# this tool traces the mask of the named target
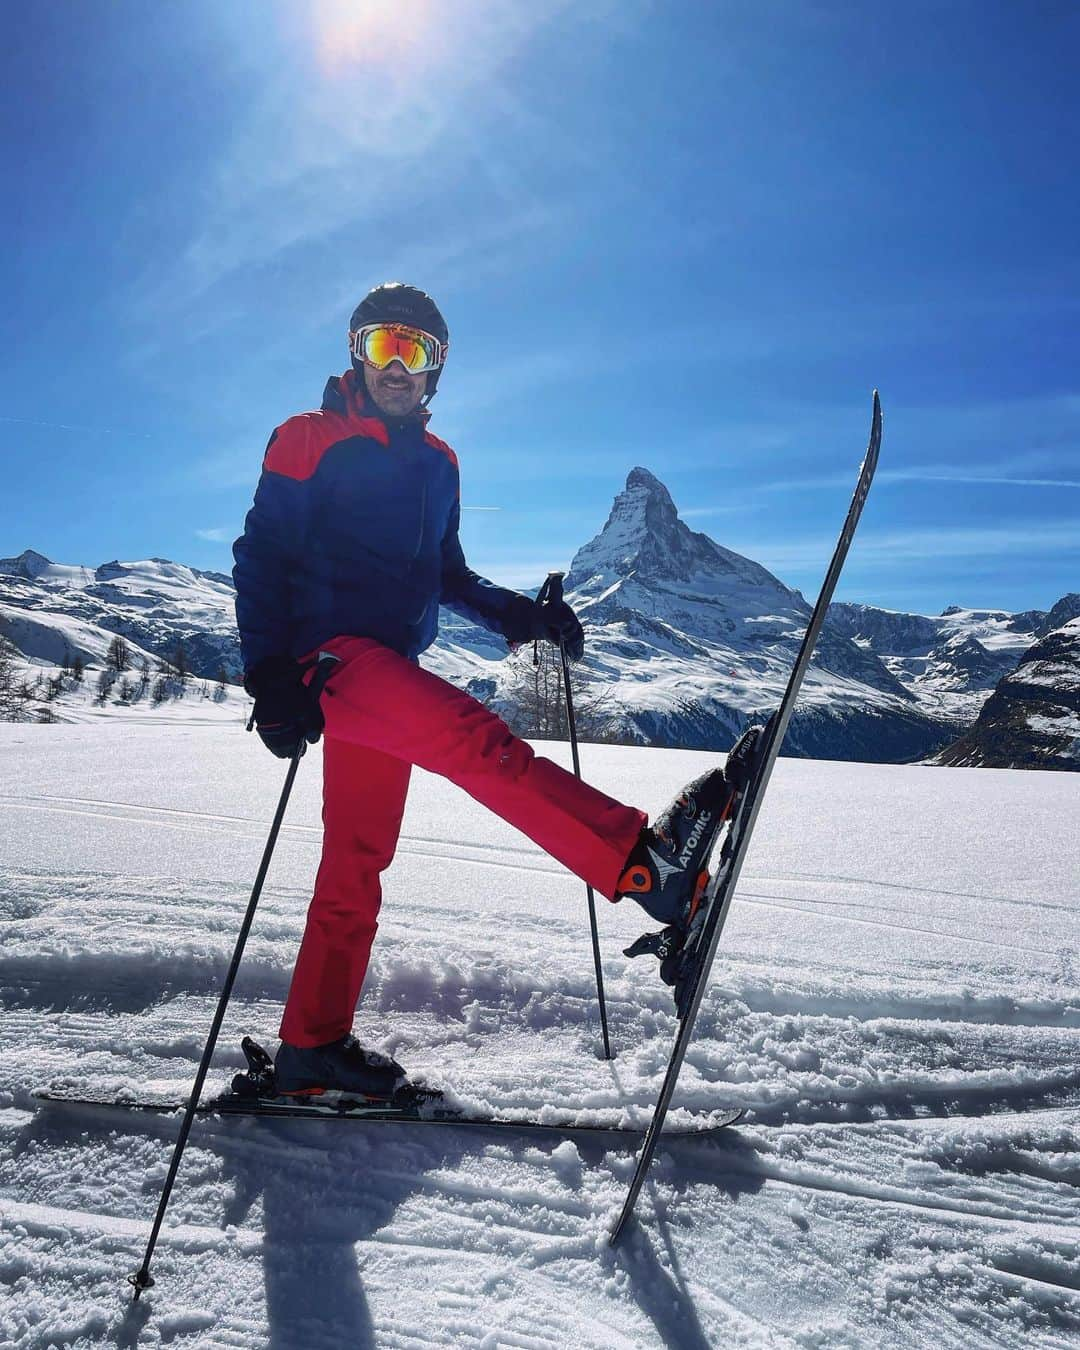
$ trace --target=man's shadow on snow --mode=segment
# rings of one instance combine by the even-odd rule
[[[376,1328],[361,1277],[369,1254],[357,1245],[371,1242],[409,1198],[423,1189],[424,1174],[452,1166],[484,1141],[484,1135],[446,1127],[400,1124],[359,1126],[345,1122],[249,1121],[263,1148],[232,1147],[223,1154],[224,1172],[234,1185],[234,1195],[221,1218],[222,1226],[241,1224],[261,1195],[264,1239],[263,1256],[268,1346],[272,1350],[301,1350],[330,1334],[354,1350],[369,1350],[377,1344]],[[672,1140],[662,1145],[656,1184],[650,1179],[638,1201],[645,1227],[632,1220],[618,1247],[605,1252],[606,1261],[629,1272],[632,1294],[664,1343],[685,1350],[711,1350],[698,1316],[678,1251],[692,1245],[692,1233],[679,1243],[681,1199],[693,1188],[704,1188],[718,1208],[759,1190],[765,1179],[757,1164],[755,1150],[734,1131],[725,1131],[712,1141]],[[586,1169],[610,1167],[610,1141],[577,1137],[575,1141]]]
[[[616,1247],[608,1249],[607,1258],[629,1274],[629,1288],[643,1313],[651,1319],[663,1344],[685,1350],[712,1350],[714,1344],[703,1330],[679,1255],[679,1202],[693,1186],[705,1193],[708,1204],[718,1209],[759,1191],[766,1179],[757,1162],[757,1151],[732,1128],[710,1141],[676,1140],[661,1143],[658,1151],[671,1153],[670,1166],[658,1158],[654,1164],[660,1175],[650,1175],[636,1204],[635,1215],[628,1223]],[[658,1181],[666,1193],[674,1192],[675,1204],[660,1199]],[[693,1234],[687,1226],[684,1251],[693,1246]],[[704,1217],[699,1210],[694,1219],[699,1226]],[[717,1280],[722,1283],[724,1271],[716,1271]]]
[[[365,1350],[376,1345],[375,1327],[362,1281],[356,1245],[370,1239],[389,1223],[400,1205],[422,1188],[425,1172],[454,1165],[477,1141],[450,1127],[339,1121],[229,1120],[195,1132],[191,1143],[220,1157],[222,1177],[234,1190],[218,1221],[222,1230],[241,1225],[261,1196],[268,1350],[301,1350],[332,1337],[352,1350]],[[118,1264],[117,1283],[123,1311],[109,1333],[117,1350],[137,1350],[160,1316],[168,1315],[170,1302],[168,1215],[150,1269],[159,1283],[136,1301],[123,1293],[126,1270]],[[101,1112],[99,1118],[44,1109],[16,1137],[13,1157],[34,1146],[62,1147],[96,1134],[106,1140],[118,1126],[132,1128],[130,1114]],[[137,1122],[142,1132],[160,1136],[164,1157],[171,1149],[177,1129],[174,1118],[149,1116]],[[138,1183],[146,1200],[146,1236],[160,1193],[160,1181],[143,1178]],[[182,1165],[173,1202],[185,1185]],[[237,1302],[244,1305],[246,1290],[236,1290]],[[143,1256],[141,1240],[131,1269]]]
[[[263,1258],[268,1344],[271,1350],[298,1350],[326,1339],[329,1333],[342,1344],[360,1350],[376,1346],[375,1326],[360,1274],[367,1255],[355,1249],[388,1225],[401,1204],[422,1187],[425,1172],[455,1164],[470,1145],[459,1132],[434,1126],[333,1121],[253,1121],[265,1146],[253,1151],[230,1149],[224,1169],[236,1188],[221,1224],[240,1224],[261,1195],[263,1215]]]

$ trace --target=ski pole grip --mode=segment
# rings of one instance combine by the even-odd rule
[[[563,581],[564,573],[557,571],[549,572],[537,598],[539,603],[561,601],[563,597]]]

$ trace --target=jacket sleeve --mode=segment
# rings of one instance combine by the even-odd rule
[[[281,432],[281,428],[270,438],[253,504],[246,518],[243,534],[235,541],[233,578],[236,588],[236,616],[245,673],[270,655],[291,655],[290,588],[302,565],[309,506],[309,482],[271,469],[268,465],[271,450]]]
[[[533,603],[528,597],[487,580],[468,568],[459,539],[460,505],[455,501],[442,545],[442,587],[441,602],[459,614],[490,630],[502,634],[511,645],[530,639]]]

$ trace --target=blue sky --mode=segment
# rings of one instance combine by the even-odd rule
[[[8,18],[0,87],[3,183],[0,555],[30,547],[71,563],[156,555],[227,571],[270,429],[318,400],[327,374],[345,369],[347,315],[372,283],[397,277],[429,289],[448,316],[452,346],[431,423],[462,458],[465,551],[474,568],[511,585],[535,585],[600,527],[631,466],[645,464],[667,484],[688,522],[810,592],[817,589],[865,442],[872,387],[880,387],[887,421],[881,469],[840,597],[933,613],[948,604],[1044,608],[1080,583],[1080,193],[1076,171],[1080,10],[1074,3],[840,3],[437,0],[150,4],[62,0]]]

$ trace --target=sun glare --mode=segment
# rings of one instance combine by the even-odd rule
[[[438,10],[436,0],[315,0],[311,10],[316,56],[322,74],[328,78],[339,78],[357,69],[393,67],[406,60],[421,71],[437,59],[445,32],[445,24],[436,25]]]

